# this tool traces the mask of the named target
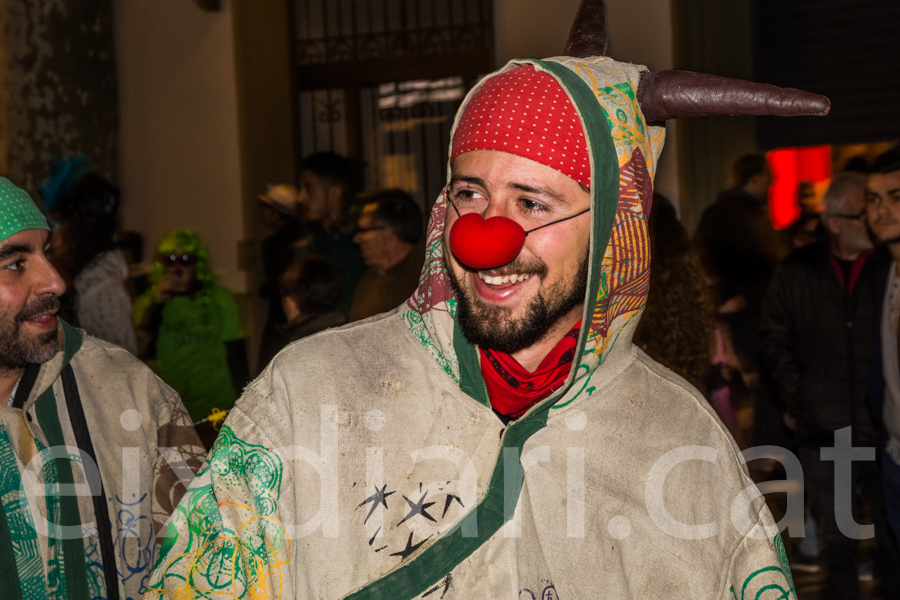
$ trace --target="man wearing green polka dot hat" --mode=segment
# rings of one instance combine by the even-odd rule
[[[19,590],[18,597],[106,598],[139,597],[141,581],[148,576],[155,550],[162,538],[155,539],[201,463],[205,453],[178,395],[126,350],[98,340],[56,317],[66,285],[46,255],[51,232],[46,219],[27,192],[0,176],[0,474],[0,590]],[[67,489],[59,485],[88,481],[90,494],[66,491],[26,496],[23,485],[23,464],[40,490]],[[133,526],[111,526],[126,510]],[[81,458],[69,460],[78,450]],[[178,465],[177,474],[168,464]]]
[[[30,229],[40,229],[49,230],[47,220],[27,193],[13,184],[6,177],[0,177],[0,211],[2,211],[2,220],[0,220],[0,240],[4,240],[20,231]]]

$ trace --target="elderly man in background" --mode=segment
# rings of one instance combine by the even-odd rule
[[[355,291],[350,314],[350,321],[359,320],[394,309],[406,301],[417,287],[425,255],[423,236],[423,218],[420,208],[409,195],[401,190],[389,190],[374,194],[365,200],[354,240],[359,247],[362,258],[367,268]]]
[[[178,395],[129,352],[71,327],[56,316],[66,286],[46,256],[50,231],[47,222],[27,193],[0,177],[0,377],[0,421],[0,587],[7,598],[137,598],[142,594],[166,523],[204,457],[204,451]],[[90,486],[87,495],[80,491],[86,481]]]
[[[856,556],[857,540],[846,536],[837,525],[841,514],[849,515],[852,507],[836,505],[834,462],[820,459],[821,448],[834,446],[836,431],[850,427],[852,446],[876,446],[879,435],[865,396],[876,322],[875,291],[878,274],[886,269],[887,258],[882,252],[873,252],[865,220],[865,176],[853,173],[837,174],[825,195],[821,219],[828,234],[825,242],[808,245],[793,252],[777,270],[765,299],[760,344],[765,367],[779,402],[794,427],[807,487],[812,496],[812,512],[821,531],[822,555],[830,597],[845,599],[860,597]],[[874,462],[854,461],[851,481],[839,483],[853,488],[857,513],[860,497],[867,503],[879,545],[874,571],[885,589],[885,597],[898,597],[896,570],[886,568],[890,554],[879,466]]]

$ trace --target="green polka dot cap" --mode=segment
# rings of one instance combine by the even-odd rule
[[[0,177],[0,241],[4,240],[14,234],[27,229],[49,229],[46,218],[36,205],[28,193],[15,185],[5,177]]]

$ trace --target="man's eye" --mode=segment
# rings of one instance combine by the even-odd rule
[[[527,199],[520,200],[521,207],[528,213],[543,213],[548,211],[547,207],[545,205],[535,201]]]
[[[469,189],[461,189],[453,192],[454,200],[459,201],[470,201],[474,200],[476,196],[476,191]]]
[[[20,259],[7,264],[4,269],[15,271],[21,270],[24,265],[24,260]]]

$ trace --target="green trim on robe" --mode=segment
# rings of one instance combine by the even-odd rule
[[[344,598],[348,600],[407,600],[417,597],[442,580],[467,558],[489,540],[513,517],[524,482],[524,471],[520,459],[524,444],[532,435],[545,427],[549,411],[558,398],[565,394],[574,381],[574,374],[570,374],[567,383],[557,392],[508,425],[503,435],[500,449],[487,490],[481,501],[452,528],[406,563]],[[593,239],[588,297],[597,297],[602,259],[611,238],[618,202],[618,162],[610,128],[603,109],[586,83],[577,75],[562,65],[544,61],[520,61],[531,64],[555,77],[569,94],[583,121],[592,159],[592,207],[593,230],[598,236]],[[460,388],[482,404],[489,405],[476,347],[464,338],[457,321],[454,328],[454,345],[460,366]],[[576,356],[580,356],[584,350],[589,328],[582,326]],[[584,320],[588,323],[593,306],[586,306]]]

